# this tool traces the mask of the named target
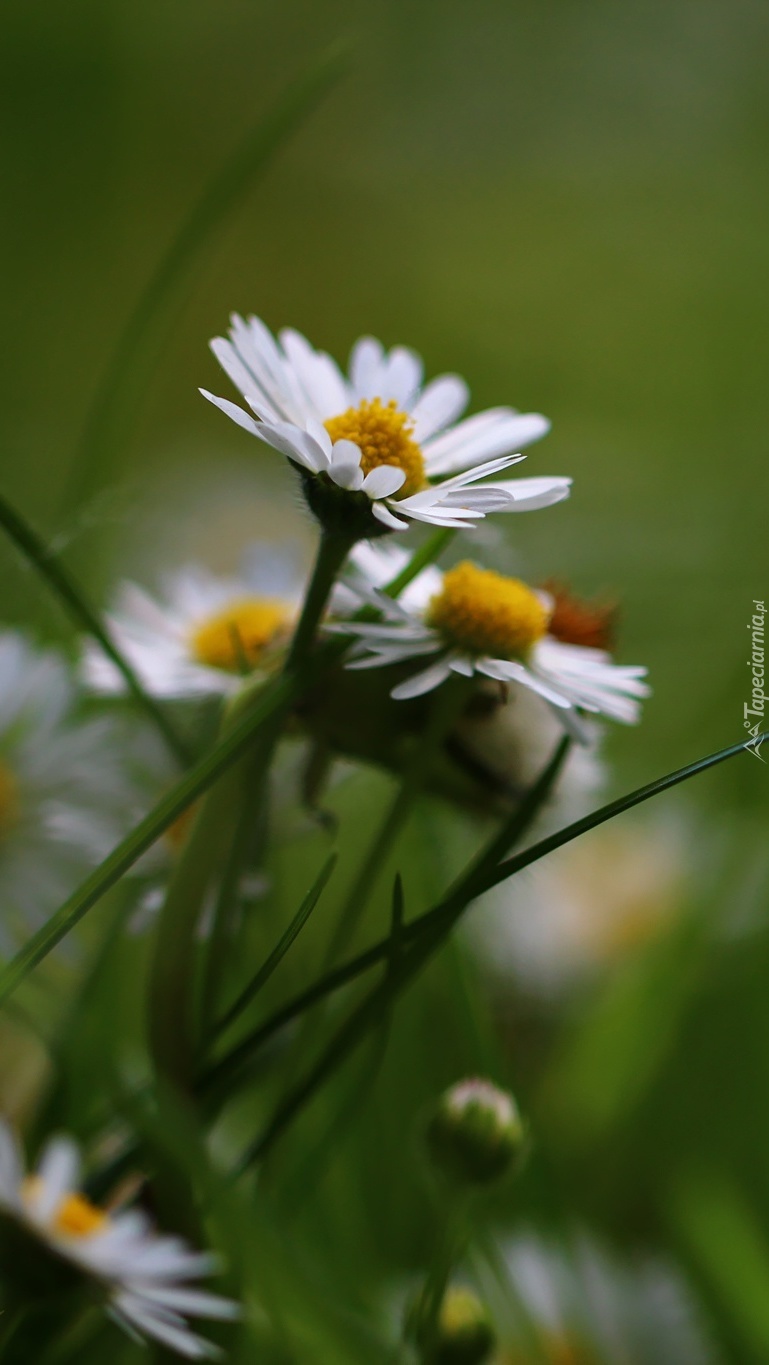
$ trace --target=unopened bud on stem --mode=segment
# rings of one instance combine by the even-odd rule
[[[427,1128],[427,1145],[432,1160],[444,1174],[462,1185],[484,1185],[498,1180],[512,1169],[522,1154],[526,1137],[524,1125],[513,1097],[486,1080],[470,1079],[456,1084],[444,1093]]]

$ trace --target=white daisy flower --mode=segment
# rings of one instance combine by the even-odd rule
[[[554,598],[519,581],[464,561],[444,573],[432,565],[418,574],[398,602],[365,584],[366,563],[371,561],[372,547],[367,547],[363,557],[355,551],[352,559],[359,576],[349,575],[344,586],[363,603],[377,605],[384,619],[375,623],[352,620],[326,627],[354,638],[357,644],[348,668],[365,668],[406,663],[413,658],[429,657],[430,663],[393,688],[391,695],[398,700],[414,697],[438,687],[453,674],[485,677],[504,684],[519,684],[537,693],[559,716],[563,725],[584,743],[589,737],[578,713],[585,711],[630,724],[639,721],[639,700],[649,694],[644,667],[615,665],[606,650],[567,643],[548,633],[555,606]]]
[[[695,1304],[680,1275],[669,1263],[646,1257],[624,1262],[613,1256],[592,1237],[580,1232],[558,1243],[525,1232],[500,1247],[523,1319],[520,1335],[504,1342],[499,1363],[532,1361],[532,1365],[640,1365],[709,1365],[715,1358]]]
[[[240,1315],[237,1304],[197,1288],[187,1282],[209,1274],[217,1267],[213,1257],[193,1251],[179,1238],[158,1234],[141,1210],[109,1212],[94,1206],[77,1188],[80,1161],[76,1144],[64,1136],[48,1142],[35,1173],[27,1175],[19,1148],[8,1126],[0,1119],[0,1209],[58,1259],[88,1276],[103,1293],[106,1311],[132,1335],[153,1339],[188,1359],[214,1358],[219,1350],[190,1330],[185,1319],[189,1316],[228,1320]]]
[[[502,406],[459,421],[470,396],[465,382],[456,375],[443,375],[424,386],[421,360],[412,350],[397,346],[387,353],[375,338],[362,338],[353,348],[347,377],[328,354],[316,351],[300,333],[285,328],[276,340],[259,318],[233,316],[229,339],[217,338],[211,343],[214,354],[257,418],[230,401],[201,390],[202,394],[244,429],[288,457],[302,471],[308,502],[323,524],[337,522],[359,527],[359,538],[407,528],[410,519],[444,527],[467,528],[490,512],[532,510],[568,497],[571,479],[546,477],[479,483],[524,458],[518,451],[547,433],[550,423],[539,414],[522,414]]]
[[[127,820],[130,797],[122,773],[111,720],[74,720],[72,714],[76,695],[66,664],[53,652],[36,650],[15,632],[0,633],[0,899],[2,906],[0,941],[6,949],[41,922],[117,842]]]
[[[300,582],[291,568],[261,547],[250,555],[240,578],[217,577],[198,565],[190,565],[165,578],[160,599],[132,582],[121,585],[114,610],[106,618],[113,640],[150,694],[162,698],[185,698],[234,693],[241,685],[243,675],[269,665],[270,659],[289,639],[298,609]],[[83,670],[85,683],[96,692],[114,694],[125,691],[124,678],[95,643],[85,643]]]

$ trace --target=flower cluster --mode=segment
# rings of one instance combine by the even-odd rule
[[[634,724],[648,691],[643,668],[614,661],[611,608],[579,600],[556,580],[533,585],[459,552],[437,567],[452,538],[494,514],[547,508],[567,498],[571,481],[563,476],[502,477],[549,428],[546,418],[501,407],[467,417],[468,387],[454,374],[425,382],[417,354],[364,337],[353,347],[348,374],[294,330],[273,337],[260,319],[236,319],[212,349],[249,409],[206,392],[206,397],[252,436],[289,458],[321,534],[310,582],[268,544],[251,546],[239,573],[220,577],[198,563],[167,571],[156,590],[124,581],[101,625],[81,641],[77,666],[10,631],[0,634],[0,934],[9,952],[59,908],[74,924],[113,884],[115,862],[133,877],[94,970],[98,977],[124,927],[156,911],[148,944],[127,940],[151,962],[132,1007],[143,1019],[136,1049],[149,1051],[143,1089],[149,1105],[179,1094],[201,1120],[199,1151],[210,1157],[209,1129],[234,1100],[250,1099],[246,1035],[229,1034],[296,938],[325,886],[324,872],[266,960],[252,968],[249,912],[265,885],[269,802],[281,809],[282,787],[270,779],[293,739],[303,751],[303,801],[317,815],[330,765],[338,758],[388,770],[400,779],[399,795],[338,919],[329,960],[346,945],[417,792],[437,792],[456,805],[514,819],[549,762],[564,759],[530,813],[596,780],[595,751],[602,719]],[[127,1331],[194,1360],[215,1352],[186,1322],[197,1315],[232,1322],[238,1307],[191,1284],[217,1264],[177,1237],[158,1234],[144,1209],[126,1209],[121,1195],[106,1209],[80,1190],[78,1149],[68,1137],[49,1142],[35,1171],[28,1175],[11,1128],[1,1122],[0,1144],[0,1310],[72,1284]],[[486,1081],[471,1081],[447,1091],[429,1127],[428,1144],[447,1188],[490,1183],[515,1169],[529,1137],[512,1098]],[[424,1361],[486,1360],[495,1340],[484,1311],[464,1289],[453,1289],[442,1301],[429,1294],[414,1339]],[[371,952],[390,961],[387,989],[406,987],[411,970],[442,941],[430,913],[398,929],[393,910],[393,933],[406,935],[406,972],[392,943]],[[151,1144],[122,1119],[119,1140],[135,1185],[154,1200]],[[310,1096],[312,1084],[287,1100],[236,1170],[246,1170]],[[328,988],[324,978],[258,1033],[254,1048]],[[425,522],[436,530],[408,551],[402,534]],[[197,1191],[182,1227],[199,1226],[204,1191]],[[29,952],[36,963],[58,939],[58,929]],[[319,1062],[319,1077],[332,1070],[342,1050]],[[64,1026],[52,1007],[50,1032]],[[103,860],[94,881],[77,886]]]

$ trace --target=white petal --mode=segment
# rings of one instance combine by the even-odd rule
[[[188,1359],[214,1359],[221,1354],[217,1348],[188,1329],[181,1318],[174,1315],[167,1315],[161,1310],[147,1303],[143,1297],[126,1292],[116,1296],[113,1301],[116,1316],[135,1328],[141,1335],[151,1337]]]
[[[459,417],[464,410],[469,400],[469,390],[465,382],[458,375],[444,375],[437,378],[427,385],[417,402],[411,410],[411,415],[414,421],[414,439],[420,444],[428,440]]]
[[[323,423],[313,418],[307,420],[306,428],[309,435],[325,454],[327,459],[330,460],[332,449],[332,443],[331,438]]]
[[[280,341],[304,394],[308,407],[322,420],[345,411],[349,404],[349,397],[347,387],[337,366],[330,356],[323,352],[317,352],[302,334],[292,329],[284,329],[280,334]]]
[[[468,509],[461,515],[457,509],[445,509],[429,506],[425,508],[411,506],[408,500],[395,504],[402,513],[412,519],[443,528],[468,529],[473,529],[473,520],[483,519],[484,513]]]
[[[408,411],[415,402],[421,385],[423,370],[421,358],[414,352],[404,347],[394,347],[386,357],[383,390],[378,396],[384,401],[394,400],[400,409]]]
[[[344,439],[333,444],[328,471],[329,476],[338,486],[350,491],[360,491],[364,478],[360,465],[361,459],[361,452],[358,446],[352,441]]]
[[[529,669],[519,662],[510,660],[480,659],[476,662],[476,671],[499,681],[515,681],[534,690],[552,705],[561,708],[567,708],[572,704],[567,697],[544,682]]]
[[[211,341],[210,348],[221,366],[252,409],[261,417],[270,420],[282,420],[287,416],[281,405],[277,406],[270,399],[258,379],[257,374],[242,357],[232,342],[218,336]]]
[[[258,425],[256,421],[236,404],[226,399],[216,396],[201,387],[199,392],[210,402],[218,408],[245,430],[254,435],[258,434]]]
[[[450,667],[452,671],[469,678],[473,676],[475,671],[474,664],[472,660],[465,656],[459,655],[453,655],[450,660]]]
[[[233,1320],[240,1316],[240,1306],[235,1302],[216,1295],[193,1288],[183,1288],[156,1286],[146,1286],[141,1289],[142,1297],[178,1313],[221,1320]]]
[[[427,442],[424,448],[425,466],[429,477],[451,473],[465,469],[496,456],[514,452],[545,434],[549,428],[548,420],[537,414],[518,414],[507,408],[496,408],[474,415],[443,434]]]
[[[356,400],[369,399],[380,396],[380,392],[384,370],[383,364],[384,352],[381,343],[373,337],[363,337],[354,344],[350,359],[350,377]]]
[[[389,529],[396,531],[403,531],[408,530],[408,523],[400,519],[393,514],[383,502],[376,501],[371,504],[371,510],[374,516]]]
[[[442,684],[450,675],[451,671],[449,661],[444,657],[427,669],[415,675],[408,680],[400,684],[391,691],[391,696],[397,700],[404,700],[425,694]]]
[[[33,1198],[34,1216],[47,1223],[54,1215],[63,1199],[76,1188],[78,1180],[80,1161],[77,1145],[70,1138],[60,1137],[51,1140],[45,1148],[37,1169],[40,1185]]]
[[[257,424],[254,434],[264,442],[313,473],[326,470],[328,459],[323,449],[313,438],[310,433],[291,423],[262,423]]]
[[[406,472],[398,466],[381,465],[369,471],[362,483],[361,488],[372,500],[391,496],[400,489],[406,480]]]
[[[509,493],[513,500],[504,510],[512,512],[535,510],[555,504],[567,498],[571,492],[572,478],[554,476],[505,480],[495,482],[495,486]]]

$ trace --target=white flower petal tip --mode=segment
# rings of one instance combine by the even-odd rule
[[[416,574],[400,601],[392,602],[379,589],[404,568],[409,561],[376,553],[367,545],[353,551],[338,614],[348,613],[351,619],[334,622],[334,632],[348,635],[355,646],[346,666],[358,669],[403,663],[432,654],[433,662],[397,684],[391,694],[397,701],[413,698],[440,686],[452,673],[471,678],[474,674],[533,692],[555,712],[566,729],[582,743],[592,743],[592,732],[579,713],[584,712],[632,725],[640,718],[640,701],[650,694],[645,667],[617,665],[605,650],[564,642],[546,633],[555,604],[552,595],[466,562],[442,575],[434,565]],[[378,623],[354,620],[356,607],[378,605],[382,618]]]
[[[350,505],[352,535],[379,535],[371,516],[386,530],[403,530],[410,520],[453,529],[467,529],[490,513],[542,508],[566,496],[567,480],[533,480],[530,491],[489,483],[469,491],[462,491],[523,459],[520,449],[548,433],[549,421],[538,413],[522,414],[503,406],[460,420],[470,394],[460,376],[444,374],[424,385],[420,358],[412,351],[399,345],[387,351],[377,339],[363,336],[352,349],[348,376],[344,376],[329,356],[316,350],[298,331],[283,329],[276,339],[258,318],[233,315],[229,339],[216,338],[211,344],[214,355],[259,421],[240,408],[206,392],[206,397],[248,432],[278,450],[303,469],[343,492],[368,495],[371,508]],[[313,512],[323,523],[338,524],[339,503],[304,488]]]

